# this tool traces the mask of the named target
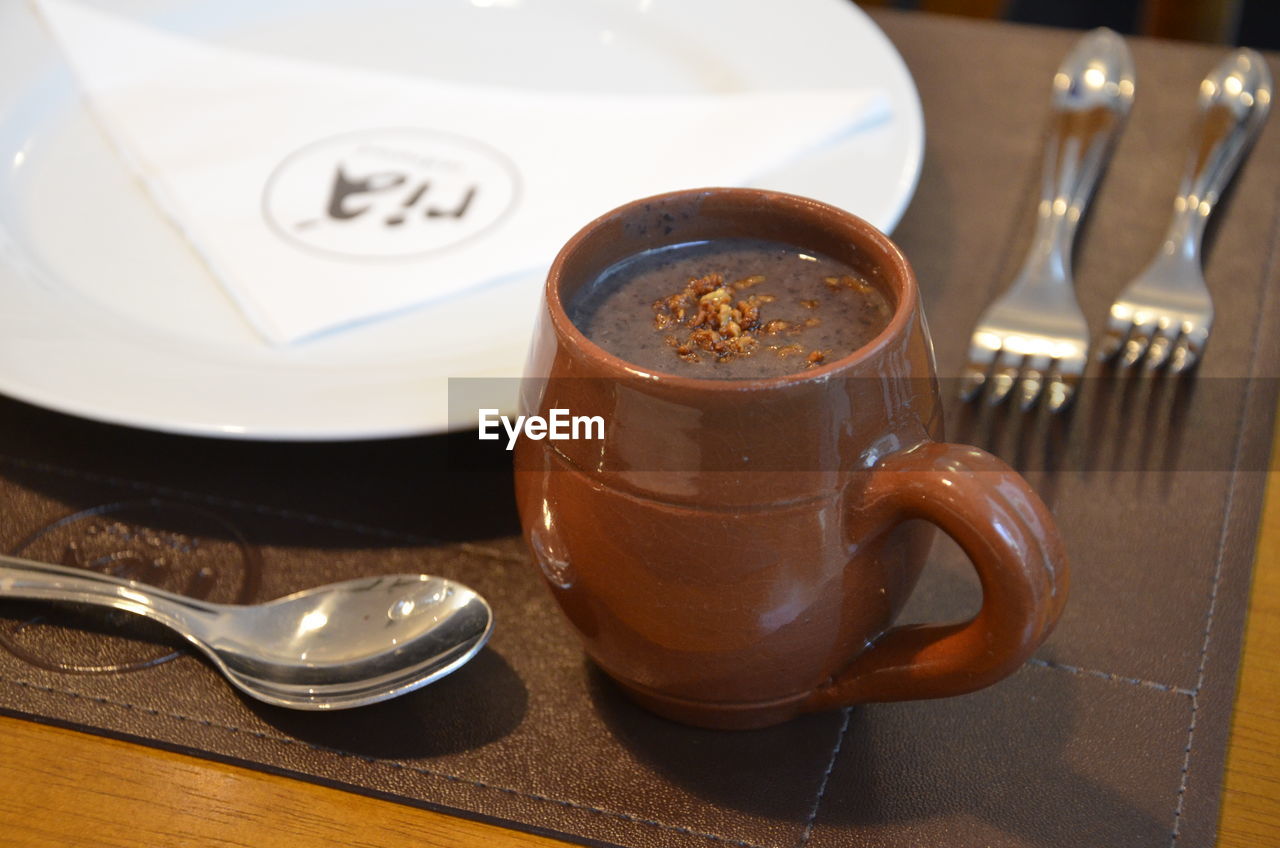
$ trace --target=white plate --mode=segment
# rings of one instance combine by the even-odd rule
[[[519,377],[542,281],[537,274],[521,275],[415,311],[279,350],[265,345],[146,196],[97,129],[81,103],[72,75],[27,3],[5,3],[0,10],[0,209],[0,392],[38,405],[94,419],[165,431],[220,437],[292,440],[353,439],[435,433],[447,430],[449,377]],[[893,119],[770,174],[756,185],[818,198],[853,211],[889,232],[897,222],[916,187],[923,151],[923,120],[915,86],[901,58],[878,28],[848,0],[793,0],[784,6],[720,0],[299,0],[266,4],[256,0],[105,0],[95,5],[172,31],[221,43],[315,60],[444,78],[542,89],[620,92],[713,92],[878,85],[892,98]],[[482,337],[475,332],[477,315],[487,316]]]

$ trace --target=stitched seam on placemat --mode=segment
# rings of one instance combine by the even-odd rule
[[[1227,495],[1220,534],[1213,581],[1210,592],[1208,610],[1206,616],[1197,679],[1191,699],[1191,712],[1180,782],[1174,812],[1174,819],[1169,843],[1171,848],[1178,842],[1187,791],[1199,706],[1199,697],[1206,674],[1213,625],[1223,568],[1223,560],[1229,532],[1238,476],[1238,463],[1243,450],[1245,429],[1253,396],[1254,383],[1251,379],[1246,391],[1244,404],[1240,418],[1232,464],[1233,473]],[[1263,267],[1262,294],[1250,349],[1256,351],[1270,294],[1267,283],[1276,268],[1277,248],[1280,243],[1280,190],[1274,194],[1271,235],[1267,259]]]
[[[387,760],[361,755],[284,736],[279,736],[173,712],[152,708],[13,678],[0,676],[0,681],[22,687],[172,719],[288,745],[298,745],[311,750],[416,773],[450,782],[555,805],[624,821],[745,848],[766,848],[758,844],[709,833],[581,803],[505,787],[392,760]]]
[[[1229,526],[1229,519],[1234,502],[1235,484],[1234,478],[1228,492],[1213,582],[1211,587],[1196,684],[1191,696],[1191,707],[1186,746],[1174,811],[1174,819],[1169,846],[1175,845],[1178,839],[1188,784],[1192,753],[1199,709],[1199,693],[1204,681],[1211,635],[1222,571],[1222,558]],[[1241,448],[1238,441],[1237,451]]]
[[[504,561],[526,562],[522,557],[468,542],[453,542],[352,522],[324,517],[300,511],[262,505],[221,496],[202,494],[174,487],[138,481],[120,477],[76,470],[41,462],[27,460],[0,454],[0,460],[23,468],[127,488],[159,495],[178,497],[212,506],[226,507],[276,517],[419,545],[442,545]]]
[[[833,771],[850,723],[852,708],[846,707],[842,709],[843,715],[842,723],[840,728],[826,768],[824,772],[813,804],[805,823],[805,826],[796,848],[802,848],[807,845],[812,835],[818,812],[828,787],[830,778]]]
[[[1081,667],[1037,658],[1032,658],[1026,661],[1030,664],[1049,669],[1064,671],[1079,676],[1089,676],[1121,683],[1143,687],[1193,697],[1197,694],[1193,690],[1149,680],[1125,676],[1109,672]]]

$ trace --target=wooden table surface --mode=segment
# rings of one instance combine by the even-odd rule
[[[399,845],[503,848],[563,845],[562,842],[226,764],[12,718],[0,717],[0,844],[7,846],[130,846],[208,845],[229,846],[386,846]],[[1280,472],[1271,472],[1269,478],[1228,760],[1218,845],[1222,848],[1260,848],[1280,845]],[[1280,457],[1280,429],[1272,454]]]

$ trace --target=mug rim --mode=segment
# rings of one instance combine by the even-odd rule
[[[576,232],[558,252],[549,269],[543,296],[555,331],[574,349],[610,369],[654,385],[723,392],[776,388],[820,382],[839,372],[872,358],[907,331],[918,304],[918,287],[914,272],[902,251],[887,235],[861,217],[835,206],[809,197],[765,189],[741,187],[706,187],[671,191],[630,201],[595,218]],[[561,283],[566,260],[602,226],[648,205],[708,197],[714,195],[756,199],[770,206],[790,206],[805,216],[833,216],[846,231],[855,231],[862,237],[856,241],[859,250],[866,241],[874,243],[883,255],[875,257],[876,265],[892,270],[884,277],[896,296],[893,313],[885,327],[867,343],[832,362],[794,372],[768,377],[726,379],[688,376],[644,367],[624,359],[592,341],[569,317],[561,296]]]

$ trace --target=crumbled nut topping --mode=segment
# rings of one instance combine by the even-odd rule
[[[668,333],[663,339],[680,360],[697,363],[703,355],[720,362],[751,355],[763,348],[782,358],[805,354],[805,348],[799,343],[761,345],[761,336],[794,336],[821,323],[821,318],[813,316],[798,324],[780,319],[765,320],[760,309],[775,301],[777,296],[762,293],[739,296],[741,292],[766,282],[765,275],[752,275],[727,284],[721,273],[711,273],[701,277],[690,279],[683,289],[653,303],[655,330]],[[866,292],[871,289],[869,284],[850,275],[825,277],[823,282],[833,291],[845,288]],[[826,351],[812,350],[804,357],[808,367],[816,366],[826,359]],[[818,309],[821,304],[816,298],[799,301],[807,309]],[[678,333],[681,329],[690,331],[682,339]]]
[[[710,355],[717,361],[726,361],[739,356],[749,355],[758,347],[759,313],[761,305],[774,301],[772,296],[754,294],[738,299],[737,292],[764,282],[764,275],[753,275],[727,285],[721,274],[713,273],[689,281],[684,289],[654,303],[654,327],[660,331],[676,326],[686,327],[693,331],[682,341],[672,335],[667,337],[677,356],[686,361],[699,361],[699,352]]]

